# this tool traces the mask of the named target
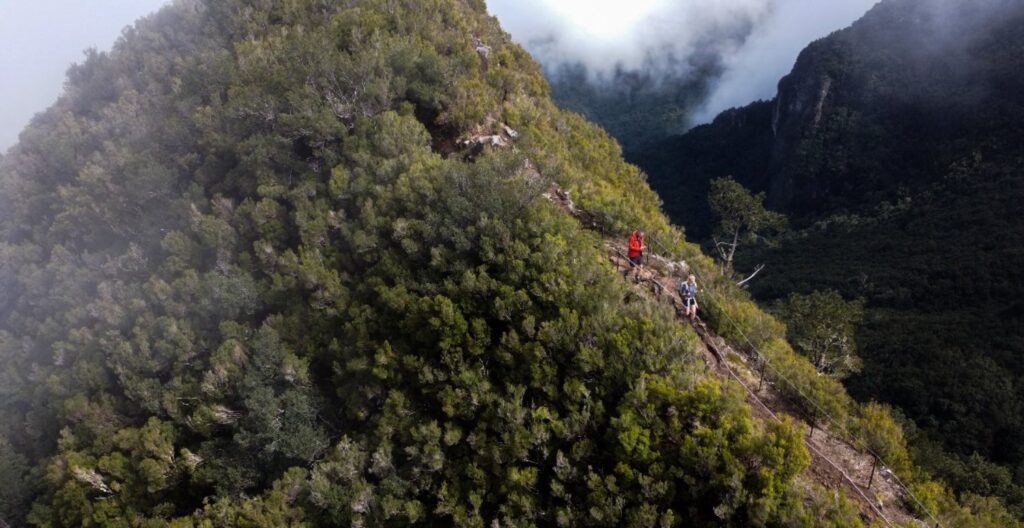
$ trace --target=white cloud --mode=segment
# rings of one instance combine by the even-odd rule
[[[566,62],[581,62],[596,73],[607,72],[613,68],[638,69],[648,66],[651,59],[662,66],[668,58],[685,59],[710,47],[734,48],[737,39],[749,31],[750,26],[772,8],[769,0],[490,0],[489,7],[513,36],[548,66]]]
[[[778,81],[791,70],[800,51],[810,43],[850,24],[864,14],[878,0],[848,0],[828,2],[817,0],[790,0],[780,3],[779,8],[757,26],[741,48],[734,53],[725,57],[725,72],[708,99],[693,117],[693,123],[708,122],[722,111],[732,107],[742,106],[759,99],[766,99],[774,96]]]
[[[669,69],[655,73],[670,73],[674,76],[703,75],[708,73],[688,71],[694,59],[716,58],[724,68],[721,79],[711,79],[712,92],[695,118],[705,121],[726,108],[773,96],[777,82],[792,66],[800,50],[812,41],[847,26],[865,13],[878,0],[489,0],[489,7],[509,33],[549,68],[565,63],[584,63],[593,74],[606,73],[618,67],[628,70]]]
[[[620,64],[628,69],[671,68],[674,75],[687,75],[688,60],[698,54],[720,55],[727,69],[698,116],[706,120],[722,109],[773,96],[776,80],[789,70],[800,49],[814,39],[845,26],[860,16],[876,0],[490,0],[489,7],[511,34],[549,67],[566,62],[583,62],[593,71],[606,72]],[[40,0],[32,1],[0,0],[4,9],[0,21],[0,139],[0,151],[10,146],[32,115],[52,103],[61,92],[66,67],[82,58],[82,50],[92,46],[107,50],[125,25],[165,4],[167,0]]]

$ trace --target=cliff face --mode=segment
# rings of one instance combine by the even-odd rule
[[[25,130],[0,164],[0,526],[546,526],[862,526],[856,507],[820,484],[837,482],[809,461],[802,425],[787,418],[757,423],[740,386],[706,371],[701,347],[741,343],[773,359],[768,378],[811,419],[824,411],[850,442],[875,446],[933,508],[925,513],[966,526],[1015,526],[974,512],[913,471],[898,424],[882,407],[861,407],[785,343],[782,328],[662,216],[657,197],[607,134],[579,116],[556,109],[536,63],[504,33],[479,0],[179,0],[128,30],[110,53],[96,53],[71,70],[64,96]],[[703,279],[701,336],[677,321],[670,306],[625,282],[605,251],[641,225],[678,272],[681,260]],[[750,120],[740,111],[722,120],[738,138],[765,149],[750,125],[771,119],[771,105],[760,104]],[[584,223],[573,219],[545,198],[553,189],[586,212]],[[870,512],[879,509],[857,481],[840,476]],[[886,486],[889,505],[902,511],[900,487]]]
[[[1024,4],[999,0],[966,3],[893,1],[881,3],[850,28],[810,45],[800,56],[792,72],[780,81],[771,126],[772,148],[763,175],[747,174],[740,177],[769,193],[769,204],[806,220],[837,213],[861,213],[887,201],[893,203],[940,180],[953,164],[974,157],[1009,159],[1020,153],[1019,137],[1024,99],[1024,76],[1019,68],[1024,32]]]
[[[821,124],[834,81],[828,72],[820,71],[815,55],[809,55],[800,66],[804,71],[796,70],[780,82],[778,95],[774,101],[771,123],[772,148],[769,154],[770,163],[768,169],[768,190],[772,198],[769,204],[775,207],[785,207],[799,197],[810,200],[815,200],[827,191],[823,182],[813,181],[796,182],[787,172],[787,160],[797,154],[796,150],[805,136],[815,133]]]
[[[858,526],[857,517],[820,487],[809,490],[795,481],[809,462],[799,426],[791,420],[757,428],[739,390],[703,372],[697,335],[676,321],[670,308],[629,287],[601,251],[602,238],[542,198],[556,183],[618,240],[638,225],[709,279],[706,288],[719,292],[719,313],[759,314],[748,332],[779,339],[777,324],[754,306],[662,216],[657,198],[606,132],[552,104],[538,65],[504,33],[479,0],[263,0],[179,0],[128,30],[110,53],[95,53],[71,71],[64,96],[30,125],[0,167],[0,526],[489,526],[752,525],[819,526],[815,517],[824,510],[833,526]]]
[[[915,2],[896,0],[881,3],[853,26],[814,43],[802,52],[791,73],[781,80],[769,122],[752,109],[732,110],[725,122],[719,120],[663,144],[637,159],[651,175],[652,184],[659,190],[676,178],[689,183],[702,179],[703,160],[718,157],[723,161],[719,175],[732,174],[749,187],[769,192],[769,204],[801,218],[869,208],[884,200],[894,200],[901,186],[915,187],[934,181],[952,163],[980,147],[1002,154],[1006,147],[1013,148],[1022,99],[1019,63],[1024,8],[1017,2],[999,0],[965,3],[939,1]],[[707,136],[727,137],[734,122],[752,121],[763,142],[770,142],[769,150],[743,153],[701,145]],[[682,158],[675,173],[645,159],[662,159],[676,155]],[[749,155],[763,160],[754,167],[742,162]],[[986,145],[974,140],[986,137]]]
[[[1024,291],[1019,278],[1024,261],[1018,248],[1024,243],[1024,229],[1015,218],[1024,187],[1024,2],[1000,0],[974,2],[885,0],[849,28],[807,46],[772,100],[725,112],[713,122],[664,143],[639,160],[674,220],[700,239],[709,234],[712,219],[705,205],[707,180],[731,174],[752,190],[767,192],[769,206],[789,215],[798,229],[774,248],[752,248],[740,258],[740,267],[766,263],[769,270],[751,285],[754,295],[767,302],[794,291],[807,292],[829,288],[867,300],[867,319],[858,336],[866,369],[848,382],[856,397],[893,402],[949,450],[965,456],[977,452],[1017,472],[1016,485],[1024,483],[1024,454],[1018,447],[1024,427],[1019,410],[1024,404],[1024,336],[1019,307]],[[989,477],[960,472],[958,485],[976,491]]]

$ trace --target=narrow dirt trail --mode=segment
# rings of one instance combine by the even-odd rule
[[[904,490],[891,474],[880,465],[871,479],[873,457],[856,449],[835,432],[819,427],[811,429],[812,433],[804,439],[812,460],[801,477],[831,490],[843,490],[846,496],[857,504],[862,518],[868,522],[885,526],[927,526],[915,518],[906,507]],[[740,384],[747,392],[747,399],[755,419],[764,422],[788,416],[801,423],[807,423],[779,390],[767,380],[763,380],[747,355],[738,351],[699,320],[691,321],[682,315],[682,302],[676,290],[679,282],[686,272],[686,263],[671,261],[657,255],[650,255],[640,274],[640,281],[633,284],[637,290],[674,307],[680,324],[691,325],[701,339],[701,354],[708,369],[720,377]],[[566,193],[553,184],[545,196],[588,228],[598,230],[595,217],[576,205]],[[620,274],[630,270],[624,242],[604,240],[604,248],[610,262]]]
[[[814,432],[804,440],[813,459],[804,476],[829,489],[843,489],[848,497],[856,502],[864,519],[892,526],[911,524],[916,520],[904,505],[904,493],[900,485],[883,469],[877,467],[875,477],[871,479],[873,457],[859,451],[826,428],[815,428]],[[674,307],[681,324],[690,324],[701,338],[703,358],[708,367],[720,377],[739,383],[747,390],[747,399],[755,418],[764,421],[777,420],[787,415],[799,422],[805,422],[782,394],[767,380],[761,383],[759,373],[751,366],[746,355],[737,351],[699,320],[691,321],[682,314],[682,302],[676,291],[680,278],[662,273],[658,268],[672,268],[674,263],[661,259],[660,266],[645,266],[640,274],[641,280],[635,287]],[[605,241],[609,260],[619,272],[626,272],[630,267],[624,256],[625,246]]]

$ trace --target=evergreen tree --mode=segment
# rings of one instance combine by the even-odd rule
[[[0,495],[4,521],[17,526],[409,526],[414,525],[501,526],[819,526],[796,479],[810,461],[794,422],[759,426],[738,387],[704,373],[694,330],[678,324],[670,308],[634,292],[607,262],[600,237],[542,197],[555,181],[614,232],[640,224],[698,267],[714,267],[661,216],[657,199],[605,132],[551,104],[538,67],[497,25],[478,0],[325,1],[179,0],[128,31],[110,53],[92,53],[69,73],[66,94],[25,131],[22,142],[0,161],[0,299],[0,467],[13,486]],[[813,511],[836,526],[856,526],[842,502],[816,501]],[[746,301],[755,321],[771,320]],[[764,332],[778,340],[778,324]]]
[[[711,209],[720,220],[717,232],[722,239],[714,238],[715,247],[725,267],[731,270],[737,249],[743,241],[757,237],[766,231],[783,229],[786,225],[786,218],[781,214],[767,210],[764,206],[765,193],[755,195],[731,178],[718,178],[711,182],[708,198]]]
[[[837,379],[842,379],[861,370],[862,360],[858,357],[855,336],[855,327],[863,318],[863,301],[846,302],[834,289],[822,292],[815,292],[806,296],[794,293],[776,305],[776,309],[787,326],[787,338],[796,351],[808,358],[817,369]]]

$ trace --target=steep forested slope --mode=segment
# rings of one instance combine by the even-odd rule
[[[807,221],[838,212],[870,212],[881,201],[895,202],[901,194],[942,179],[951,166],[974,155],[1011,158],[1019,153],[1020,114],[1024,99],[1020,69],[1021,3],[1010,0],[985,0],[968,4],[938,0],[923,1],[889,0],[879,4],[852,27],[811,44],[801,54],[791,73],[781,80],[776,99],[725,112],[713,122],[644,153],[661,159],[644,163],[656,187],[679,181],[699,180],[704,173],[731,173],[754,190],[768,192],[769,204]],[[699,220],[707,215],[696,210],[688,215]]]
[[[656,73],[644,71],[617,69],[595,76],[581,64],[562,65],[545,72],[551,84],[553,98],[560,108],[580,113],[609,132],[622,146],[627,159],[631,159],[639,152],[670,137],[685,131],[689,113],[706,97],[711,79],[720,74],[721,67],[714,59],[692,60],[684,74]]]
[[[631,290],[603,256],[600,237],[541,197],[553,181],[569,191],[613,236],[639,225],[703,275],[716,300],[706,307],[713,320],[728,316],[760,346],[766,344],[856,429],[896,428],[887,413],[862,414],[836,386],[812,375],[779,338],[780,327],[724,278],[659,214],[657,198],[607,135],[578,116],[554,108],[538,68],[475,0],[333,1],[180,0],[130,29],[110,54],[94,53],[70,71],[65,95],[28,127],[0,165],[0,329],[0,524],[41,526],[624,526],[862,526],[840,495],[793,480],[809,463],[798,423],[756,424],[739,388],[703,372],[694,331],[676,323],[670,310]],[[921,512],[974,525],[1000,518],[998,505],[975,501],[961,509],[939,485],[901,466],[924,501]],[[895,460],[907,459],[902,438],[896,434],[881,448]]]
[[[554,177],[614,229],[641,224],[678,249],[693,254],[658,213],[656,199],[603,131],[552,106],[538,68],[498,27],[479,2],[182,1],[131,28],[110,54],[93,54],[69,72],[67,92],[53,108],[38,116],[3,162],[0,213],[0,315],[2,520],[17,526],[144,526],[336,524],[583,525],[722,523],[737,525],[812,521],[790,479],[807,463],[796,426],[754,429],[742,396],[696,370],[695,336],[674,323],[665,309],[636,299],[595,249],[597,239],[539,196]],[[515,139],[515,150],[482,149]]]
[[[642,162],[671,216],[698,237],[708,236],[712,220],[703,199],[710,179],[731,174],[752,189],[767,192],[769,205],[790,215],[799,229],[778,246],[741,254],[741,267],[766,262],[769,271],[752,286],[756,296],[768,301],[791,293],[833,288],[868,301],[868,318],[858,337],[866,368],[848,383],[855,396],[895,402],[930,435],[964,457],[976,452],[1006,468],[935,464],[967,489],[999,489],[1021,505],[1024,495],[1009,482],[1024,483],[1021,409],[1024,404],[1024,372],[1019,359],[1024,350],[1021,311],[1024,228],[1017,219],[1022,187],[1024,120],[1024,3],[1005,0],[970,2],[885,0],[854,26],[810,45],[781,84],[776,99],[725,112],[713,122],[651,150]],[[935,463],[934,449],[924,459]]]

